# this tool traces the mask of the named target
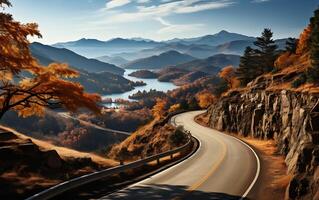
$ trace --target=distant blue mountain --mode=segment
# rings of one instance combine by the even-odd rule
[[[256,38],[236,33],[232,33],[224,30],[215,34],[198,37],[182,39],[176,38],[172,40],[164,41],[159,42],[143,38],[132,38],[130,39],[116,38],[106,41],[102,41],[94,39],[83,39],[75,41],[55,44],[53,46],[61,48],[66,48],[86,57],[98,58],[104,61],[111,61],[115,64],[123,65],[126,61],[125,60],[131,61],[156,55],[172,50],[198,58],[203,59],[216,54],[232,54],[241,55],[247,46],[252,46]],[[285,45],[285,39],[276,40],[277,45],[282,49]],[[106,58],[104,60],[100,58],[102,57]],[[114,56],[118,59],[113,59]]]
[[[218,33],[211,35],[207,35],[200,37],[184,39],[175,39],[166,41],[166,43],[179,43],[188,45],[193,44],[200,45],[204,45],[215,46],[223,44],[227,42],[238,40],[255,40],[255,38],[253,37],[248,36],[236,33],[231,33],[224,30],[223,30]]]
[[[103,47],[105,44],[105,42],[95,39],[90,39],[82,38],[82,39],[75,41],[65,42],[57,43],[51,46],[61,48],[77,46],[86,47]]]
[[[129,62],[129,61],[119,56],[109,57],[111,56],[100,56],[102,57],[97,57],[96,59],[101,61],[104,62],[116,65],[117,66],[121,67]]]
[[[52,61],[63,63],[67,63],[71,66],[80,69],[90,72],[110,72],[116,74],[122,75],[124,72],[124,70],[114,65],[102,62],[98,60],[94,59],[89,59],[83,56],[77,54],[65,48],[61,49],[35,42],[30,45],[30,48],[33,55],[40,60],[40,62],[48,64]]]
[[[195,58],[191,56],[186,54],[182,54],[176,51],[171,50],[163,53],[159,55],[156,55],[149,57],[135,60],[130,62],[125,65],[125,68],[138,69],[160,69],[168,66],[175,65],[187,62],[195,59]]]
[[[141,38],[133,38],[131,39],[115,38],[107,41],[103,41],[95,39],[90,39],[82,38],[82,39],[74,41],[57,43],[52,45],[54,47],[120,47],[118,46],[125,47],[129,47],[144,46],[146,47],[155,46],[161,43],[157,42],[156,42],[152,40],[149,40]]]
[[[82,38],[82,39],[75,41],[57,43],[52,45],[53,47],[62,48],[66,48],[86,57],[94,58],[108,55],[116,53],[127,52],[133,52],[138,51],[149,48],[153,48],[158,46],[162,43],[140,38],[132,39],[115,38],[107,41],[102,41],[94,39],[88,39]]]

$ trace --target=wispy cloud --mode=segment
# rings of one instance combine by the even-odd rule
[[[191,5],[187,5],[176,10],[178,11],[175,12],[180,13],[190,13],[197,12],[201,11],[206,10],[218,9],[230,6],[231,5],[235,3],[233,2],[225,1],[221,1],[219,2],[211,2],[199,4]]]
[[[114,8],[123,6],[127,4],[131,3],[131,0],[111,0],[107,2],[105,8],[106,9],[112,9]]]
[[[147,3],[151,2],[151,0],[137,0],[137,3],[142,3],[140,4]]]
[[[162,18],[156,18],[157,21],[161,23],[164,27],[158,30],[157,32],[158,34],[175,33],[181,33],[189,31],[193,31],[202,27],[204,27],[204,24],[171,24],[171,23],[167,21]]]
[[[271,1],[269,0],[253,0],[250,2],[255,3],[261,3]]]
[[[143,20],[148,19],[154,19],[167,16],[174,14],[180,14],[200,12],[200,11],[218,9],[224,8],[235,4],[235,2],[230,0],[207,1],[199,0],[186,0],[172,1],[162,0],[162,3],[157,5],[144,6],[138,5],[136,6],[136,10],[131,12],[121,12],[108,16],[107,19],[108,19],[106,23],[124,23]],[[123,5],[125,5],[122,1],[122,4],[116,3],[116,7]],[[128,0],[121,0],[126,2],[126,4],[129,3]],[[145,0],[136,0],[139,1],[145,2]],[[113,1],[119,1],[115,0]],[[113,7],[114,9],[114,4]]]

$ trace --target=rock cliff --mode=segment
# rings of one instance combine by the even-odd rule
[[[276,141],[278,147],[278,151],[284,155],[288,169],[288,173],[293,175],[286,192],[286,199],[319,199],[319,170],[318,166],[319,162],[319,94],[300,93],[285,90],[275,91],[266,91],[261,88],[255,88],[245,92],[233,91],[219,101],[208,109],[210,126],[222,131],[231,132],[262,139],[272,139]]]

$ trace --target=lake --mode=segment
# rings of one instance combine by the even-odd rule
[[[155,90],[160,91],[167,92],[168,90],[172,90],[178,87],[172,83],[168,82],[160,82],[156,79],[148,79],[138,78],[129,76],[127,75],[131,73],[139,70],[141,69],[126,69],[126,70],[123,76],[125,76],[123,77],[132,81],[142,81],[146,83],[146,85],[144,86],[134,87],[136,88],[132,90],[127,92],[122,93],[118,93],[114,94],[104,95],[103,98],[112,98],[112,100],[119,99],[119,98],[122,99],[133,101],[134,100],[129,99],[128,97],[133,94],[139,91],[144,91],[142,90],[148,91],[152,89],[157,89]],[[108,103],[103,105],[110,107],[117,107],[120,105],[116,103]]]

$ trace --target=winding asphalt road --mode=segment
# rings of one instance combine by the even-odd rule
[[[212,129],[199,125],[194,121],[194,117],[203,111],[195,111],[177,115],[172,118],[172,124],[176,125],[183,125],[185,129],[190,131],[192,135],[198,139],[200,143],[200,147],[192,156],[178,164],[153,176],[100,199],[117,199],[140,200],[148,199],[152,200],[163,199],[203,199],[207,200],[214,199],[242,199],[247,196],[258,178],[260,167],[258,156],[255,153],[248,145],[233,137]]]

